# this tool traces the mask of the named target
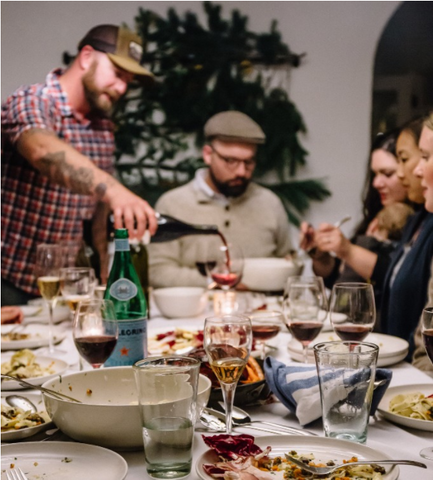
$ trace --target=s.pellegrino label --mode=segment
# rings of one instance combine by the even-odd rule
[[[115,253],[112,267],[110,273],[104,298],[109,299],[113,302],[118,323],[119,336],[115,349],[104,366],[129,366],[147,356],[147,304],[144,292],[135,269],[132,263],[128,238],[128,230],[118,228],[115,232]]]

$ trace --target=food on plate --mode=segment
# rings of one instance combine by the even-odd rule
[[[243,384],[252,383],[264,380],[264,374],[262,369],[258,363],[254,358],[250,356],[240,378],[239,383]],[[220,388],[220,384],[208,361],[207,354],[203,348],[198,348],[188,354],[188,355],[201,360],[200,373],[206,376],[211,380],[213,388]]]
[[[351,462],[358,461],[357,457],[353,457],[345,461],[346,465],[328,476],[311,474],[281,456],[272,457],[270,446],[263,450],[254,443],[254,437],[246,434],[240,435],[219,435],[203,437],[205,444],[218,455],[219,461],[213,464],[204,464],[203,469],[207,475],[213,478],[225,480],[237,479],[242,480],[287,480],[291,479],[304,480],[316,479],[329,480],[333,479],[338,480],[358,479],[381,480],[386,472],[384,468],[374,464],[370,465],[350,466]],[[314,466],[331,466],[336,464],[333,460],[325,461],[315,461],[313,453],[305,454],[299,454],[288,447],[288,453],[306,464]]]
[[[30,336],[30,334],[10,331],[12,332],[1,333],[1,342],[18,341],[27,340]]]
[[[422,392],[415,392],[413,393],[397,395],[390,400],[389,407],[389,412],[406,417],[423,420],[433,421],[433,394],[427,397]]]
[[[25,411],[21,408],[9,406],[1,404],[1,431],[4,432],[18,430],[25,428],[34,427],[47,423],[51,421],[47,413],[44,411],[37,412]]]
[[[165,354],[170,353],[177,353],[182,350],[187,349],[192,349],[202,347],[203,343],[203,330],[191,330],[176,328],[176,329],[155,335],[149,339],[149,344],[148,346],[149,352]]]
[[[41,365],[36,362],[36,357],[29,349],[24,349],[15,353],[10,360],[1,364],[1,373],[14,376],[21,379],[38,377],[56,373],[53,367],[54,361],[46,367],[41,367]],[[3,381],[7,381],[10,379],[6,379]]]

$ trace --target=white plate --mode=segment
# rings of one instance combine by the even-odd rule
[[[38,348],[40,347],[47,346],[49,342],[49,327],[45,325],[28,324],[18,329],[16,329],[17,333],[25,333],[30,335],[27,339],[11,341],[1,341],[1,350],[14,350]],[[58,327],[54,327],[53,332],[55,344],[59,343],[66,337],[66,332],[62,329]],[[17,325],[4,325],[2,328],[2,334],[7,333],[12,329],[17,327]]]
[[[123,480],[126,476],[128,468],[125,460],[118,454],[105,448],[93,445],[68,442],[30,442],[26,443],[6,445],[2,446],[2,470],[8,470],[10,463],[22,469],[27,476],[29,480],[76,480],[80,479],[103,480]]]
[[[420,384],[410,385],[391,387],[387,389],[378,407],[379,412],[388,420],[394,423],[404,426],[421,430],[433,432],[433,421],[417,419],[406,417],[393,413],[389,412],[389,403],[391,399],[397,395],[419,392],[423,393],[426,397],[433,394],[433,383],[431,384]]]
[[[42,376],[23,379],[27,382],[33,385],[41,385],[45,382],[54,378],[63,373],[67,370],[68,366],[67,362],[57,359],[50,357],[40,356],[36,356],[36,361],[43,369],[51,365],[55,373],[51,374]],[[11,380],[4,380],[1,385],[2,389],[7,391],[21,389],[25,388],[20,385],[17,381]],[[12,353],[2,354],[2,363],[11,359]]]
[[[184,324],[180,321],[179,324],[175,323],[171,326],[163,328],[154,328],[150,327],[148,330],[148,346],[149,354],[156,355],[162,354],[162,343],[159,347],[159,341],[153,339],[156,335],[165,333],[173,331],[177,329],[181,329],[193,332],[197,332],[204,329],[204,322],[201,324]],[[182,354],[187,354],[193,347],[188,347],[178,351],[175,353]]]
[[[27,316],[24,312],[24,324],[33,323],[49,323],[49,314],[47,306],[42,298],[38,298],[29,301],[27,307],[34,307],[41,309],[37,312]],[[56,324],[69,319],[71,314],[70,309],[65,305],[61,299],[59,299],[58,303],[54,309],[53,314],[53,322]],[[20,306],[20,308],[26,307],[27,306]]]
[[[313,437],[286,435],[278,435],[276,436],[270,436],[256,437],[255,442],[260,448],[264,449],[268,446],[272,446],[271,456],[281,456],[291,450],[295,450],[299,453],[313,453],[316,460],[328,461],[333,460],[338,463],[342,463],[342,459],[349,459],[353,456],[357,456],[359,460],[371,460],[371,461],[391,458],[384,453],[363,445],[343,440],[319,437]],[[204,480],[212,480],[212,477],[206,474],[202,468],[203,464],[211,464],[217,462],[218,458],[214,451],[209,450],[197,460],[196,466],[196,470],[200,478]],[[383,475],[384,480],[397,480],[399,473],[398,467],[391,468],[387,466],[387,474]],[[279,480],[283,478],[283,472],[279,472],[281,476],[275,475],[275,480]]]
[[[394,336],[376,333],[371,333],[366,337],[365,342],[373,343],[379,346],[379,351],[378,366],[383,367],[393,365],[403,360],[407,356],[409,345],[407,341]],[[340,341],[340,338],[333,332],[321,332],[315,340],[312,341],[308,348],[309,363],[314,363],[314,358],[313,347],[319,342]],[[293,360],[303,362],[302,345],[293,337],[288,344],[288,348],[290,355]]]
[[[19,307],[22,311],[24,315],[24,317],[28,317],[36,315],[42,312],[43,305],[19,305]]]
[[[1,442],[8,442],[15,441],[27,438],[32,436],[53,426],[53,422],[47,422],[47,423],[40,425],[32,427],[23,428],[18,430],[12,430],[1,432]],[[45,406],[41,395],[37,393],[30,393],[24,392],[20,395],[30,400],[37,408],[38,412],[45,411]],[[5,405],[8,405],[4,398],[9,394],[6,393],[2,395],[1,403]]]

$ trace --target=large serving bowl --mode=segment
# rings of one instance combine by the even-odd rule
[[[244,269],[242,279],[242,283],[246,285],[250,290],[269,292],[279,292],[284,290],[288,277],[302,274],[303,264],[299,260],[295,261],[283,258],[247,258],[244,262]]]
[[[160,288],[153,290],[153,298],[160,313],[167,318],[181,318],[194,317],[203,312],[206,306],[207,298],[207,293],[204,288],[196,287],[170,287],[166,288]]]
[[[74,373],[62,376],[44,383],[43,387],[48,388],[75,398],[84,403],[75,403],[64,400],[59,400],[47,394],[43,394],[46,410],[56,425],[66,434],[75,440],[83,442],[120,450],[130,450],[143,448],[143,443],[141,423],[135,379],[132,367],[112,367]],[[206,406],[209,399],[211,388],[211,380],[200,374],[197,403],[199,412]]]

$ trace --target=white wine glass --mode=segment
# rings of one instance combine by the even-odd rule
[[[283,302],[283,306],[286,319],[286,324],[293,337],[297,339],[302,345],[304,362],[308,364],[308,347],[321,331],[327,315],[327,301],[325,289],[322,277],[310,276],[301,277],[297,276],[288,279],[285,290]]]
[[[63,258],[62,267],[91,267],[89,258],[86,254],[86,247],[84,241],[81,239],[63,239],[59,241],[59,245],[62,247]]]
[[[204,328],[204,338],[203,342],[210,366],[218,379],[221,386],[224,401],[226,417],[226,433],[231,435],[232,427],[232,415],[234,396],[237,384],[248,361],[252,345],[252,330],[251,321],[247,316],[239,314],[231,314],[206,318]]]
[[[89,299],[80,301],[75,313],[73,325],[73,336],[75,345],[81,357],[89,363],[96,369],[101,367],[111,355],[116,345],[118,338],[118,323],[116,319],[114,304],[111,300],[97,299]]]
[[[373,286],[371,284],[359,282],[347,282],[345,283],[336,283],[333,287],[330,302],[330,310],[329,314],[331,323],[335,333],[344,341],[357,341],[362,342],[373,329],[376,318],[376,310]]]
[[[421,321],[421,329],[423,337],[424,347],[425,345],[426,352],[431,362],[433,363],[433,307],[428,307],[423,310]],[[424,458],[429,460],[433,460],[433,447],[428,447],[424,448],[420,451],[420,455]]]
[[[37,279],[37,283],[40,293],[48,308],[49,316],[49,333],[48,352],[53,355],[57,350],[54,346],[53,325],[53,311],[55,307],[60,290],[60,270],[62,263],[62,250],[60,246],[56,244],[38,244],[36,250],[35,275]],[[57,353],[63,353],[59,349]]]
[[[74,314],[78,304],[80,301],[92,298],[95,290],[96,282],[95,273],[92,267],[68,267],[60,269],[60,289],[63,297],[73,314]]]
[[[284,317],[282,312],[269,310],[257,310],[247,314],[251,320],[253,339],[260,345],[260,358],[264,361],[266,354],[266,342],[276,337],[283,327],[284,325]]]

